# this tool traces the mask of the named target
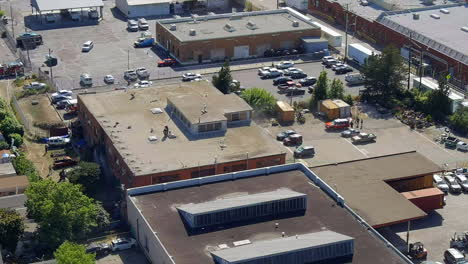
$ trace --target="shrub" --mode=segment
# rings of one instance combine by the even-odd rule
[[[12,138],[14,141],[14,146],[19,147],[23,144],[23,140],[22,136],[16,133],[12,133],[14,134],[10,134],[9,137],[10,141]]]
[[[8,137],[9,135],[14,133],[19,134],[22,136],[24,133],[24,129],[22,125],[15,119],[11,116],[8,116],[0,122],[0,130],[4,135],[4,136]]]
[[[0,144],[0,150],[8,149],[10,148],[9,144],[5,141],[1,141]]]
[[[24,80],[25,82],[24,78],[20,77],[19,77],[17,78],[16,78],[14,82],[15,86],[20,87],[22,87],[24,84]]]
[[[460,107],[455,113],[450,116],[449,121],[450,119],[450,123],[454,128],[454,129],[463,133],[468,133],[468,108]]]
[[[35,182],[41,179],[39,174],[34,165],[32,161],[28,160],[24,155],[25,154],[20,154],[19,156],[13,159],[13,165],[18,175],[25,175],[27,176],[29,181],[31,182]]]
[[[352,96],[348,94],[348,95],[345,96],[343,100],[348,104],[351,106],[353,106],[354,103],[353,98]]]
[[[264,112],[266,113],[273,114],[275,111],[276,98],[269,92],[264,89],[260,88],[252,88],[244,91],[242,93],[241,97],[253,108],[258,111]]]

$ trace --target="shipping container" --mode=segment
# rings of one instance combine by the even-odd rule
[[[340,118],[344,118],[351,117],[351,109],[350,105],[343,101],[338,99],[334,100],[333,99],[333,104],[334,103],[339,107],[340,111]]]
[[[428,188],[424,189],[401,193],[401,194],[419,208],[427,213],[434,210],[443,208],[444,204],[444,193],[437,188]]]
[[[338,106],[331,100],[325,100],[320,102],[320,106],[319,108],[321,112],[325,113],[327,117],[329,120],[333,120],[339,118],[340,114],[340,110]]]
[[[277,101],[276,105],[278,114],[278,118],[277,116],[279,122],[294,122],[295,118],[295,114],[294,110],[288,103],[281,101]]]

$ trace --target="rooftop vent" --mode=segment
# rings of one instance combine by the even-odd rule
[[[242,241],[237,241],[233,242],[234,246],[237,246],[235,247],[246,245],[251,244],[251,241],[249,240],[240,240]]]
[[[246,25],[247,28],[252,30],[257,29],[257,27],[256,23],[252,22],[253,21],[248,21]]]
[[[468,27],[461,27],[461,30],[468,33]]]
[[[199,16],[196,14],[191,14],[191,18],[193,19],[197,19]]]
[[[444,14],[448,14],[451,12],[447,9],[440,9],[440,12]]]
[[[190,29],[189,32],[190,37],[191,36],[195,36],[196,34],[196,30],[194,29]]]
[[[413,13],[413,19],[415,20],[419,20],[420,16],[418,13]]]
[[[435,19],[440,19],[440,16],[436,14],[432,14],[429,16]]]
[[[171,32],[172,31],[176,31],[177,27],[176,24],[171,24],[170,27]]]
[[[233,27],[231,24],[227,23],[226,25],[225,23],[224,29],[229,32],[231,32],[235,31],[234,25]]]
[[[295,20],[292,22],[292,26],[295,27],[299,27],[299,22]]]

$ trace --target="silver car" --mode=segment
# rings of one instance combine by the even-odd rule
[[[360,134],[360,131],[357,129],[349,128],[351,129],[346,130],[342,132],[341,131],[341,136],[345,138],[347,138],[355,136]]]
[[[468,192],[468,180],[466,176],[462,174],[456,174],[455,178],[456,180],[459,184],[463,190],[464,192]]]
[[[449,175],[445,175],[444,178],[447,183],[449,186],[450,191],[454,193],[460,193],[462,192],[462,188],[461,187],[455,179],[455,177]]]
[[[433,177],[433,181],[435,186],[439,189],[445,193],[447,193],[449,190],[449,186],[447,184],[439,174],[434,174]]]

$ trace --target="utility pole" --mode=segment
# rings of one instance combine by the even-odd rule
[[[410,90],[410,84],[411,68],[411,50],[412,44],[411,46],[412,42],[412,32],[409,32],[409,37],[410,43],[409,47],[408,60],[408,74],[407,85],[407,89]]]
[[[409,252],[409,236],[411,224],[411,221],[408,221],[407,232],[406,242],[407,246],[407,252]]]
[[[52,67],[49,67],[50,69],[51,82],[53,83],[53,72]],[[52,51],[49,47],[48,51],[49,49],[49,58],[51,58],[51,55]]]
[[[345,51],[344,62],[348,61],[347,60],[348,46],[348,18],[349,8],[349,4],[346,4],[345,22]]]

